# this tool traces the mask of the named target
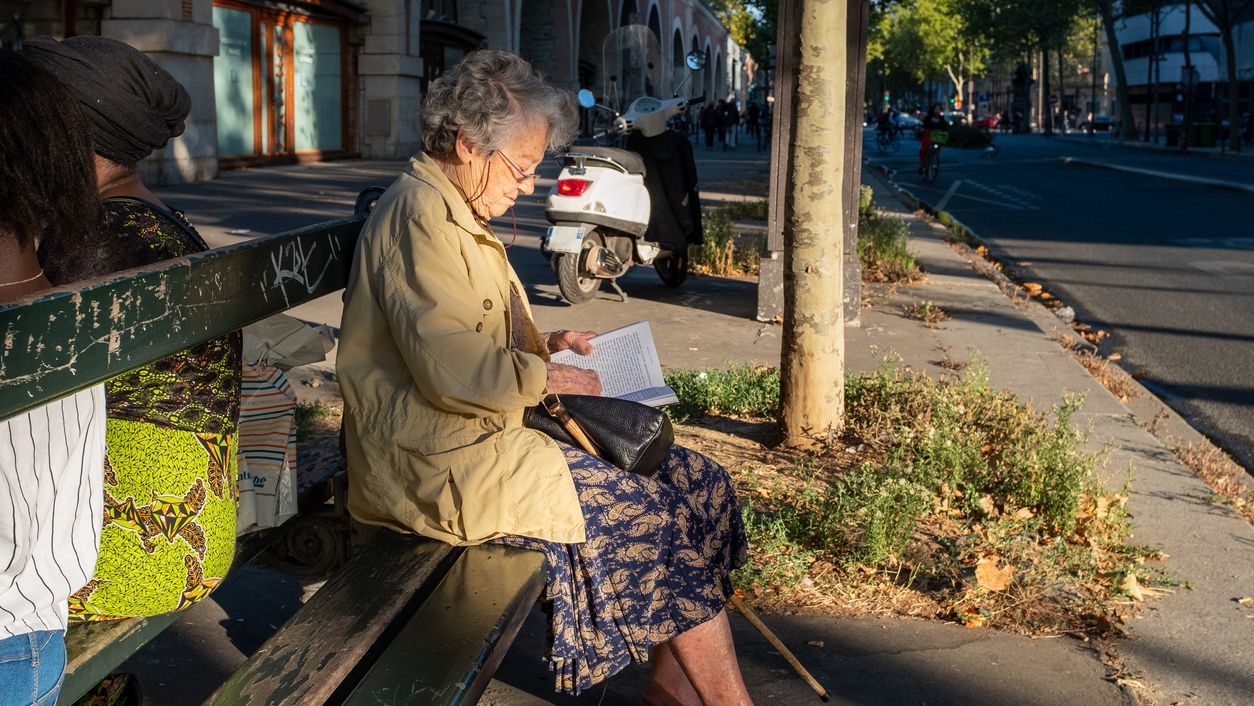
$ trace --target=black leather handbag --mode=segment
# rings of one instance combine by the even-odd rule
[[[674,442],[674,432],[669,418],[659,409],[631,401],[599,396],[549,394],[542,405],[527,408],[524,417],[524,425],[542,432],[560,442],[588,450],[585,444],[575,438],[581,431],[594,446],[596,454],[616,467],[645,476],[651,476],[657,471]],[[573,435],[569,430],[571,421],[577,426]]]

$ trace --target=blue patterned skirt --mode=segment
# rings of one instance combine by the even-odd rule
[[[733,484],[725,468],[698,453],[675,445],[655,476],[645,477],[620,470],[571,446],[563,448],[579,496],[586,524],[586,542],[578,544],[560,544],[515,535],[493,541],[544,552],[549,572],[544,598],[549,617],[549,662],[558,691],[578,694],[635,662],[648,661],[651,648],[717,616],[732,590],[729,572],[747,562],[747,542]]]

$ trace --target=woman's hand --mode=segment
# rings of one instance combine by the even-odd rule
[[[580,355],[589,355],[594,351],[594,347],[589,343],[589,339],[595,336],[596,332],[590,331],[578,332],[566,330],[560,330],[542,334],[548,352],[553,353],[563,350],[570,349]]]
[[[602,393],[602,389],[598,374],[594,371],[558,363],[546,363],[548,375],[546,391],[551,393],[566,394],[576,394],[598,396]]]

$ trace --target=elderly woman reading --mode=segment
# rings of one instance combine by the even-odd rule
[[[461,545],[494,541],[544,552],[549,572],[544,598],[550,607],[550,664],[559,690],[579,693],[638,660],[654,663],[646,700],[658,704],[749,704],[723,606],[730,591],[729,573],[745,561],[747,549],[733,486],[725,469],[696,453],[676,446],[654,477],[636,476],[522,426],[523,413],[548,391],[599,394],[596,374],[547,361],[550,353],[567,348],[587,354],[589,334],[537,332],[517,277],[487,221],[510,210],[519,194],[531,194],[543,155],[569,141],[577,117],[569,94],[547,86],[527,62],[506,52],[484,50],[469,54],[462,63],[432,83],[423,105],[423,149],[380,199],[360,238],[346,298],[337,371],[346,402],[346,445],[351,481],[349,506],[356,519]]]

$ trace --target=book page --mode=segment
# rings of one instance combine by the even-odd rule
[[[666,386],[648,322],[642,321],[593,337],[590,341],[595,350],[590,356],[582,356],[570,350],[561,351],[550,356],[553,362],[595,370],[601,379],[602,395],[635,401],[653,406],[678,402],[673,390]]]

